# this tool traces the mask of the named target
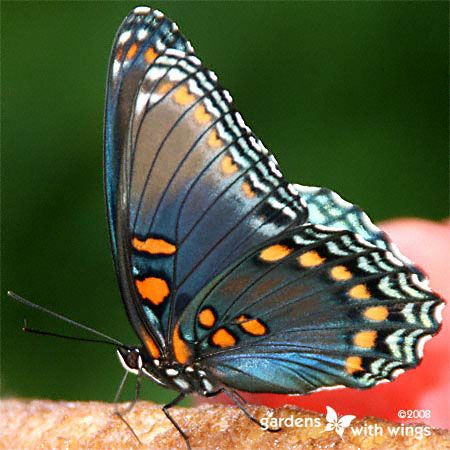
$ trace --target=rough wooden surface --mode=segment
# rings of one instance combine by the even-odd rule
[[[159,405],[140,401],[126,418],[145,445],[141,446],[122,422],[113,413],[115,405],[96,402],[69,402],[5,400],[0,403],[0,449],[129,449],[140,448],[163,449],[186,449],[184,441],[163,414]],[[344,433],[345,442],[333,431],[324,431],[326,421],[324,415],[291,407],[285,407],[274,410],[263,407],[248,406],[250,410],[259,418],[270,415],[274,417],[317,418],[324,426],[314,427],[286,427],[278,433],[265,432],[245,417],[237,408],[223,405],[204,405],[194,408],[173,408],[173,416],[188,435],[193,449],[258,449],[403,449],[450,449],[450,432],[442,430],[431,430],[431,436],[420,439],[413,437],[389,437],[388,428],[394,424],[381,420],[370,418],[354,421],[351,426],[378,425],[383,429],[382,436],[372,437],[354,437],[348,428]]]

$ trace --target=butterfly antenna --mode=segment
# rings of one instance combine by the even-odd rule
[[[115,343],[108,340],[93,339],[74,336],[64,335],[57,333],[52,332],[33,329],[28,327],[26,319],[24,319],[24,326],[22,327],[22,331],[33,334],[43,335],[48,336],[57,337],[69,340],[73,340],[85,342],[89,342],[102,343],[116,346]]]
[[[106,340],[98,340],[61,335],[55,333],[36,330],[28,328],[26,322],[24,323],[23,331],[37,334],[46,335],[78,340],[82,341],[99,342],[123,346],[121,342],[103,333],[69,318],[47,309],[24,298],[13,292],[8,291],[8,296],[14,300],[27,306],[36,309],[49,315],[55,317],[72,325],[90,332],[105,339]]]

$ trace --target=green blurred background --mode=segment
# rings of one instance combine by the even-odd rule
[[[448,28],[448,4],[444,2],[163,2],[150,3],[175,20],[194,45],[203,62],[219,75],[222,85],[229,89],[248,124],[275,154],[289,181],[330,187],[365,208],[376,221],[401,216],[416,216],[438,220],[448,216]],[[106,70],[113,37],[124,16],[136,3],[118,2],[2,2],[2,230],[1,342],[2,396],[112,400],[123,371],[112,348],[23,334],[21,328],[24,316],[32,327],[81,335],[81,331],[6,300],[5,293],[9,289],[129,343],[138,343],[124,314],[112,266],[105,219],[102,180],[102,125]],[[174,396],[149,382],[145,384],[143,396],[161,402]],[[124,398],[133,396],[130,385]]]

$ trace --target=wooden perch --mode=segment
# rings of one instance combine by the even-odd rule
[[[127,416],[127,420],[145,445],[141,447],[124,423],[113,413],[115,405],[97,402],[59,402],[42,400],[28,401],[11,399],[0,402],[0,449],[10,450],[41,449],[124,449],[141,448],[162,449],[186,449],[184,441],[163,414],[160,406],[147,402],[139,402]],[[266,417],[288,418],[316,420],[321,426],[297,427],[283,427],[282,431],[275,433],[264,431],[250,421],[235,407],[215,404],[189,408],[175,408],[171,410],[175,419],[188,435],[193,449],[274,449],[325,449],[450,449],[450,431],[431,429],[430,436],[425,436],[421,439],[411,436],[391,437],[388,428],[401,425],[374,418],[355,419],[350,426],[357,427],[366,425],[380,426],[382,436],[370,437],[354,436],[350,429],[344,430],[344,441],[333,431],[324,431],[326,423],[324,415],[289,406],[273,410],[262,406],[249,406],[249,410],[260,419]]]

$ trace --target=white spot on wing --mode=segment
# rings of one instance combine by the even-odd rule
[[[131,35],[131,31],[128,30],[128,31],[123,32],[120,36],[118,42],[122,45],[126,42],[127,42]]]
[[[121,63],[117,60],[116,59],[113,63],[113,76],[116,76],[119,72],[120,71]]]
[[[424,302],[421,306],[420,318],[424,326],[428,327],[429,329],[433,325],[431,319],[430,321],[429,312],[430,308],[434,305],[434,301],[426,301],[428,302]]]
[[[185,58],[186,57],[186,53],[178,49],[172,48],[168,48],[165,53],[165,55],[174,56],[181,58]],[[172,60],[174,64],[175,62],[176,64],[176,60]]]
[[[413,315],[414,303],[409,303],[403,308],[401,312],[404,316],[407,322],[412,324],[416,323],[416,319],[414,313]]]
[[[136,115],[140,115],[146,108],[150,95],[149,93],[144,92],[140,92],[137,97],[135,111]]]
[[[443,322],[442,321],[442,312],[445,306],[446,306],[445,303],[440,303],[435,309],[434,314],[435,320],[439,323]]]
[[[277,164],[275,158],[271,159],[270,158],[268,163],[270,168],[270,169],[274,175],[275,174],[277,177],[281,178],[282,176],[282,174],[280,170],[278,169]]]
[[[399,376],[405,372],[405,370],[400,368],[399,368],[395,370],[391,373],[391,375],[392,379],[396,379]]]
[[[205,91],[201,88],[200,89],[199,85],[196,80],[192,79],[189,79],[188,82],[188,87],[189,91],[198,97],[200,97],[204,95]]]
[[[161,40],[157,40],[154,46],[157,52],[159,53],[163,53],[165,51],[166,47],[166,46]]]
[[[146,14],[150,13],[151,9],[147,7],[141,6],[139,7],[137,7],[133,9],[134,14]]]
[[[405,331],[404,329],[400,329],[391,334],[387,337],[385,341],[387,345],[388,345],[391,352],[395,357],[400,359],[402,357],[401,348],[399,344],[401,338]]]
[[[223,90],[222,92],[226,100],[230,103],[232,103],[232,97],[229,92],[228,90]]]
[[[188,40],[186,43],[186,45],[187,51],[191,53],[192,52],[194,52],[194,49],[192,45]]]
[[[409,281],[405,274],[401,272],[398,276],[400,281],[400,286],[403,291],[409,295],[410,295],[415,298],[421,298],[419,299],[427,298],[425,294],[413,288],[409,285]]]
[[[405,266],[404,265],[401,260],[400,260],[396,257],[390,252],[388,250],[385,255],[388,260],[393,264],[399,267]]]
[[[162,68],[155,66],[151,66],[150,70],[147,73],[146,79],[147,78],[153,81],[162,78],[166,72],[166,68]]]
[[[405,338],[405,351],[407,358],[407,362],[409,363],[413,363],[416,357],[416,355],[414,351],[414,343],[417,337],[425,331],[421,329],[419,329],[412,332],[408,335]]]
[[[414,284],[421,289],[426,291],[430,293],[432,292],[429,286],[429,282],[426,278],[422,280],[420,280],[418,276],[415,273],[411,275],[410,278],[413,283]]]
[[[390,283],[390,278],[387,276],[382,278],[378,284],[378,286],[382,292],[392,298],[402,298],[402,295],[395,289],[391,288]]]
[[[144,29],[140,29],[137,34],[137,36],[138,40],[142,41],[143,40],[148,36],[148,30]]]
[[[169,70],[168,75],[169,80],[173,82],[177,82],[181,81],[185,79],[187,75],[183,71],[178,69],[179,68],[173,68]]]
[[[358,234],[355,234],[355,238],[358,242],[367,247],[374,248],[376,248],[376,246],[363,238]]]
[[[192,55],[188,57],[189,61],[193,63],[194,65],[199,66],[201,65],[201,63],[200,59],[193,55]]]
[[[320,190],[320,188],[315,186],[306,186],[298,184],[294,184],[294,185],[299,191],[308,193],[315,194]]]
[[[420,338],[419,339],[417,343],[416,349],[419,359],[422,359],[424,350],[424,347],[425,343],[429,341],[432,337],[433,336],[427,335]]]
[[[211,79],[215,82],[217,82],[218,79],[216,74],[212,71],[208,71],[208,74]]]

